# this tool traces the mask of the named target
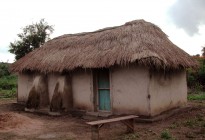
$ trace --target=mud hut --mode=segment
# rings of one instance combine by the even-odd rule
[[[93,32],[89,32],[76,34],[68,34],[57,37],[47,42],[41,47],[28,54],[19,60],[12,64],[10,68],[12,72],[18,73],[18,102],[24,102],[33,99],[32,93],[38,92],[39,98],[38,107],[41,108],[42,101],[45,100],[50,110],[61,110],[65,111],[74,110],[83,111],[92,114],[133,114],[148,116],[154,116],[171,109],[185,105],[187,100],[186,68],[196,68],[197,64],[189,55],[170,41],[165,33],[157,26],[149,22],[142,20],[137,20],[128,22],[123,25],[99,30]],[[47,80],[40,80],[47,83],[41,84],[38,81],[40,75]],[[40,85],[46,85],[43,90]],[[41,92],[38,90],[44,91],[43,97]]]

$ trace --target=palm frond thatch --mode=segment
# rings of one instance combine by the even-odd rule
[[[28,54],[24,57],[17,61],[11,65],[10,70],[14,72],[33,71],[37,71],[46,73],[51,72],[59,72],[76,69],[77,68],[98,68],[109,67],[115,65],[126,65],[130,63],[137,63],[140,65],[144,65],[149,67],[153,67],[161,69],[182,69],[191,67],[195,68],[199,65],[185,52],[179,48],[170,41],[167,36],[160,28],[153,24],[149,22],[142,20],[136,20],[127,23],[121,26],[112,27],[103,29],[93,32],[74,34],[69,34],[60,36],[51,40],[46,43],[41,47]]]

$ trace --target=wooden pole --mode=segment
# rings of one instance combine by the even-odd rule
[[[91,140],[99,140],[99,130],[98,125],[95,125],[91,126],[91,131],[92,133]]]
[[[134,133],[134,119],[130,119],[127,121],[129,125],[127,125],[127,132],[130,133]]]

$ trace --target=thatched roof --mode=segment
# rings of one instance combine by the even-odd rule
[[[137,20],[128,22],[121,26],[109,28],[102,29],[94,32],[83,33],[77,34],[69,34],[60,36],[53,39],[47,42],[41,47],[28,54],[11,65],[10,69],[14,72],[32,71],[49,72],[61,72],[69,70],[73,70],[77,68],[98,68],[109,67],[115,65],[126,65],[130,63],[136,63],[140,65],[144,65],[149,67],[161,69],[182,69],[190,67],[197,67],[197,63],[185,52],[179,48],[170,41],[167,36],[160,28],[153,24],[149,22],[142,20]]]

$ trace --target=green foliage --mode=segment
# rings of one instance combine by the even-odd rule
[[[0,88],[4,90],[11,90],[15,87],[17,87],[17,76],[13,75],[8,75],[10,76],[4,76],[1,78],[0,79]]]
[[[39,23],[37,23],[30,25],[27,26],[22,29],[24,31],[16,36],[18,36],[20,40],[16,41],[15,41],[12,43],[10,43],[10,48],[9,52],[15,54],[15,59],[17,60],[24,56],[28,53],[32,51],[37,48],[38,48],[42,45],[48,40],[50,35],[53,31],[53,26],[48,25],[48,23],[43,20],[45,19],[41,19]]]
[[[10,76],[4,76],[0,78],[0,97],[3,98],[10,98],[15,97],[17,88],[17,76],[13,75],[8,75]]]
[[[198,94],[188,94],[187,98],[189,99],[187,100],[205,100],[205,93],[200,93]]]
[[[10,98],[15,97],[16,93],[17,85],[17,76],[15,75],[10,74],[8,70],[9,64],[7,63],[0,63],[0,98]]]
[[[13,90],[4,90],[0,89],[0,98],[12,98],[16,97],[16,88],[11,89]]]
[[[164,139],[171,139],[172,137],[168,129],[164,130],[161,132],[161,138]]]
[[[202,46],[202,51],[201,49],[202,53],[203,58],[205,55],[205,46]]]
[[[205,90],[205,58],[203,57],[196,57],[196,56],[192,58],[196,59],[197,62],[198,60],[199,65],[199,69],[196,70],[192,69],[188,69],[187,72],[187,84],[192,93],[197,93],[201,91]]]
[[[8,70],[9,64],[8,63],[0,62],[0,78],[4,76],[8,76],[10,74]]]

